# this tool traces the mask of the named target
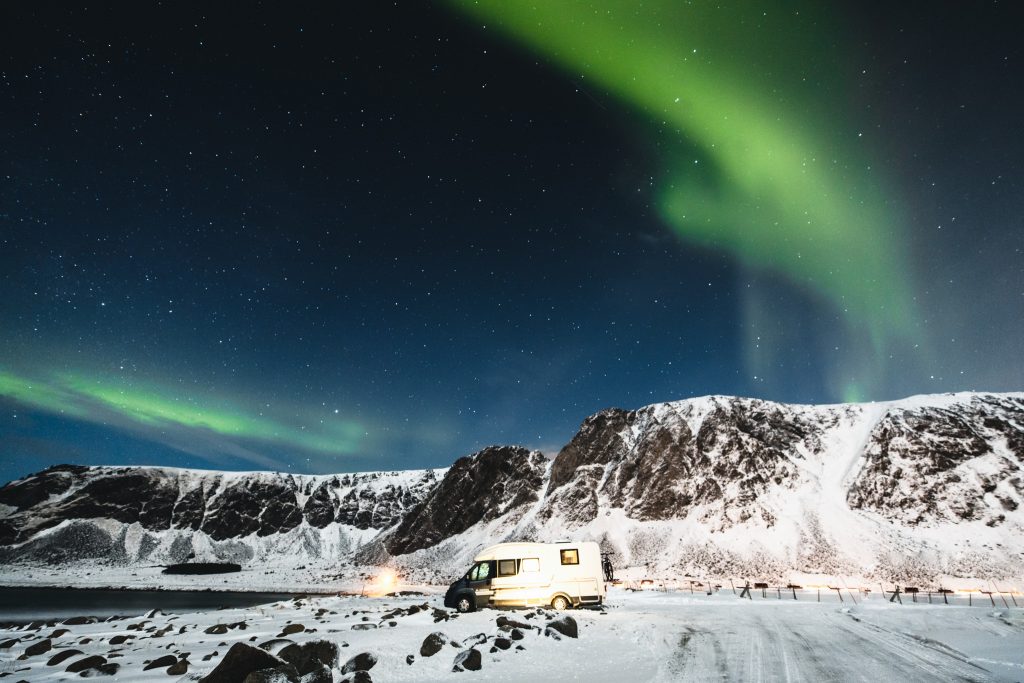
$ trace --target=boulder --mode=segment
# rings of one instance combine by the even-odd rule
[[[487,635],[484,633],[480,633],[466,638],[462,641],[463,645],[468,646],[472,646],[486,643],[488,639]]]
[[[377,663],[377,659],[375,655],[369,652],[362,652],[349,659],[344,665],[341,670],[342,675],[358,671],[368,671]]]
[[[157,658],[144,666],[142,670],[146,671],[158,668],[169,667],[177,662],[177,658],[173,655],[168,654]]]
[[[275,638],[270,640],[265,641],[259,645],[260,648],[271,653],[277,656],[280,650],[290,645],[294,645],[295,641],[289,639],[279,638]]]
[[[460,672],[465,670],[476,671],[480,670],[482,665],[482,660],[480,652],[474,648],[469,648],[458,653],[455,657],[453,664],[453,672]]]
[[[48,638],[27,646],[24,653],[29,656],[35,656],[49,651],[52,647],[52,641]]]
[[[95,671],[102,674],[111,675],[119,668],[117,664],[109,664],[104,656],[96,655],[92,655],[73,662],[65,669],[66,672],[75,673],[80,673],[86,676],[88,671]]]
[[[322,664],[318,664],[313,670],[301,676],[300,683],[333,683],[333,675],[330,668]],[[366,673],[364,672],[356,672],[359,673]]]
[[[181,658],[175,663],[168,667],[166,671],[167,675],[182,675],[188,672],[189,663],[186,658]]]
[[[507,650],[511,647],[512,643],[510,639],[502,637],[497,637],[494,641],[493,646],[501,650]]]
[[[73,649],[69,649],[65,650],[62,650],[53,655],[47,662],[47,666],[55,666],[60,664],[70,658],[77,655],[83,654],[81,650]]]
[[[554,631],[564,636],[572,638],[578,638],[578,629],[577,622],[571,616],[565,615],[547,623],[545,632],[547,636],[549,630]]]
[[[529,624],[511,619],[506,616],[502,615],[496,618],[496,623],[499,628],[506,631],[513,628],[528,629],[532,628]]]
[[[443,632],[433,632],[424,639],[419,652],[422,657],[429,657],[439,652],[448,641],[448,637]]]
[[[294,673],[284,668],[269,668],[249,672],[241,683],[294,683],[298,680]]]
[[[324,640],[315,640],[306,642],[300,645],[294,643],[280,649],[277,655],[294,666],[302,677],[323,667],[330,669],[337,667],[339,658],[339,648],[336,643]]]
[[[292,666],[283,660],[263,650],[244,643],[234,643],[215,668],[201,680],[201,683],[240,683],[252,672],[264,669],[282,669],[289,673],[291,678],[286,679],[294,682],[298,680],[298,675]]]

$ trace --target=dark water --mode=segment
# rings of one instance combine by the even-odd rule
[[[102,589],[34,588],[0,588],[0,623],[21,623],[29,621],[62,619],[74,616],[88,616],[107,617],[115,615],[131,616],[143,614],[155,608],[167,613],[200,611],[229,607],[246,607],[291,599],[296,594],[284,593],[216,592],[204,591],[137,591]]]

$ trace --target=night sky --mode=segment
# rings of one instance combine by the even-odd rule
[[[599,410],[719,393],[805,403],[894,399],[923,392],[1024,390],[1024,17],[1017,2],[956,2],[760,2],[454,0],[436,3],[124,4],[6,3],[0,21],[0,482],[62,462],[327,472],[443,466],[490,443],[516,443],[554,452],[570,438],[584,417]]]

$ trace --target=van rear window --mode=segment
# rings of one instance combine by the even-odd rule
[[[579,565],[578,553],[578,549],[562,549],[560,552],[561,565]]]
[[[516,574],[516,560],[512,559],[498,560],[498,576],[512,576]]]

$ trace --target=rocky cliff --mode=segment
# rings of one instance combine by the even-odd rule
[[[594,539],[616,554],[618,564],[644,567],[646,571],[708,575],[784,577],[792,572],[928,580],[941,575],[998,577],[1024,574],[1024,394],[961,394],[917,397],[890,403],[804,406],[719,396],[656,404],[632,411],[609,409],[589,417],[553,461],[522,447],[492,447],[456,461],[448,470],[309,476],[263,473],[223,473],[151,468],[57,467],[0,488],[0,562],[64,562],[85,556],[128,564],[196,556],[246,561],[275,558],[286,564],[300,558],[387,563],[429,576],[448,576],[461,570],[482,546],[505,540]]]
[[[74,556],[117,558],[123,561],[180,561],[200,553],[218,559],[253,559],[274,548],[276,541],[289,538],[288,548],[301,550],[298,557],[320,557],[333,547],[358,545],[381,530],[393,526],[435,486],[445,471],[376,472],[325,476],[309,476],[274,473],[232,473],[144,467],[127,468],[58,466],[0,488],[0,559],[62,561]]]

